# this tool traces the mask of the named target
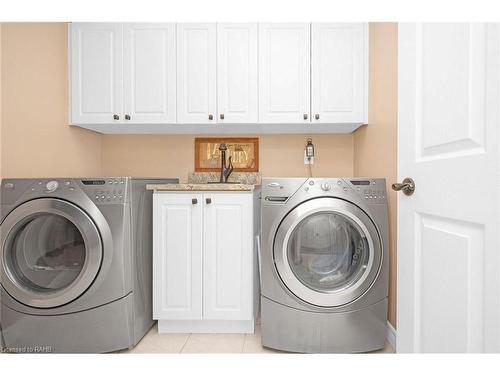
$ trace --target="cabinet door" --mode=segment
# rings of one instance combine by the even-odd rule
[[[176,100],[175,37],[175,24],[124,24],[124,122],[139,123],[175,123]]]
[[[216,123],[216,24],[177,24],[177,118],[179,123]]]
[[[224,123],[256,123],[258,119],[258,78],[257,39],[258,31],[257,24],[242,24],[231,23],[217,25],[217,69],[218,115],[217,122]]]
[[[368,37],[367,23],[321,23],[312,25],[312,123],[362,123],[367,121],[367,103]]]
[[[202,206],[200,194],[169,193],[155,193],[153,199],[153,319],[176,319],[193,320],[202,318]]]
[[[225,320],[245,320],[252,319],[252,284],[253,250],[252,227],[253,220],[252,201],[252,194],[224,193],[215,194],[204,193],[204,243],[203,266],[203,310],[204,319]]]
[[[259,31],[259,121],[265,123],[310,123],[310,24],[293,24],[259,24]]]
[[[71,60],[70,65],[71,103],[71,123],[78,124],[92,124],[122,122],[123,100],[122,80],[123,74],[123,52],[122,43],[123,35],[122,24],[114,23],[72,23],[70,27]]]

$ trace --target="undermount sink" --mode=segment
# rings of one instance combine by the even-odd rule
[[[241,184],[241,183],[236,181],[226,182],[213,181],[210,181],[206,183],[209,184]]]

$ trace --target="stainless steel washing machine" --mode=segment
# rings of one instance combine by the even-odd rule
[[[313,353],[343,352],[347,353],[373,351],[384,347],[386,335],[388,284],[388,224],[385,179],[379,178],[264,178],[262,182],[261,241],[260,256],[261,282],[261,306],[262,342],[264,346],[285,351]]]
[[[0,221],[1,240],[0,255],[0,325],[3,350],[9,352],[109,352],[134,346],[153,324],[151,295],[152,273],[152,193],[145,188],[147,183],[177,183],[178,179],[146,179],[126,177],[101,177],[92,178],[6,179],[2,181]]]

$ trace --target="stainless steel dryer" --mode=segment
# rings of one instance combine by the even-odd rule
[[[377,178],[264,178],[262,182],[262,233],[260,254],[261,278],[261,302],[262,342],[264,346],[287,351],[312,353],[335,352],[365,352],[384,348],[386,333],[388,285],[388,224],[385,179]]]
[[[13,352],[109,352],[134,346],[152,326],[151,275],[152,259],[152,194],[144,188],[147,183],[176,183],[178,179],[143,179],[127,177],[101,177],[95,178],[7,179],[2,181],[0,223],[1,238],[0,257],[0,323],[3,350]]]

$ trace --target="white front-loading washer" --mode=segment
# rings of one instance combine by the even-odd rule
[[[1,190],[0,235],[0,333],[3,352],[108,352],[133,347],[153,325],[151,296],[152,290],[152,192],[146,190],[146,183],[176,183],[178,179],[146,179],[126,177],[101,177],[97,178],[66,178],[6,179],[2,181]]]
[[[386,335],[388,284],[388,227],[385,179],[379,178],[264,178],[262,182],[262,233],[260,253],[261,281],[261,302],[262,342],[264,346],[287,351],[312,353],[333,352],[365,352],[384,348]]]

